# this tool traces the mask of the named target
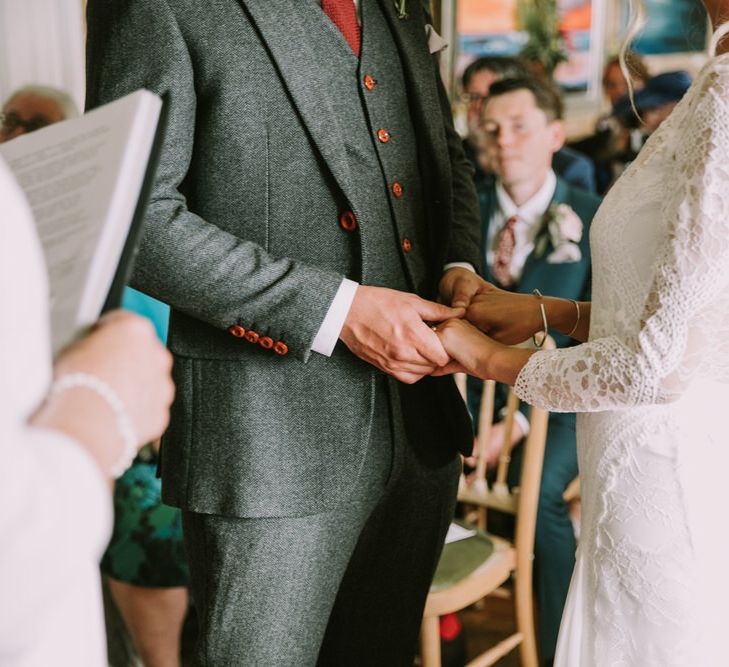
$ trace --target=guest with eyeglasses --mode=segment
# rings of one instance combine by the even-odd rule
[[[492,170],[486,165],[480,164],[478,158],[478,138],[481,133],[480,122],[481,108],[493,84],[504,79],[521,78],[533,76],[533,72],[519,58],[502,56],[484,56],[476,59],[465,69],[462,78],[462,100],[467,106],[468,135],[464,142],[464,149],[475,170],[475,180],[477,185],[491,178]],[[597,190],[593,163],[585,156],[572,148],[564,147],[554,154],[552,166],[555,172],[569,184],[593,193]]]
[[[14,139],[24,134],[38,130],[52,124],[78,116],[78,110],[72,98],[65,92],[55,88],[44,86],[26,86],[14,92],[5,102],[0,113],[0,143]]]

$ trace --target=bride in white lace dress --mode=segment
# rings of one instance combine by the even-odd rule
[[[505,347],[542,329],[538,298],[493,290],[474,300],[467,316],[492,338],[462,320],[440,326],[442,342],[459,367],[474,375],[514,384],[518,395],[527,402],[554,411],[578,411],[577,433],[582,502],[582,527],[577,563],[561,628],[555,664],[560,667],[643,666],[709,667],[729,665],[729,312],[729,54],[713,55],[669,119],[653,134],[635,162],[611,190],[592,224],[593,302],[580,304],[579,323],[572,333],[578,313],[574,303],[543,298],[550,327],[588,342],[569,349],[533,352]],[[715,33],[715,45],[728,29],[726,25]]]

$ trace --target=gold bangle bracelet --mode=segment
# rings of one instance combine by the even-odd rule
[[[543,301],[543,296],[538,289],[534,289],[533,294],[539,299],[539,305],[543,323],[543,333],[541,341],[537,341],[537,335],[539,332],[533,334],[532,339],[536,348],[541,348],[544,344],[548,335],[548,324],[545,307]]]

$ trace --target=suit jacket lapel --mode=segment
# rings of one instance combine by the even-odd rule
[[[534,279],[534,274],[539,268],[542,262],[546,262],[546,256],[550,253],[551,243],[544,255],[537,259],[533,250],[528,256],[524,266],[521,279],[520,284],[524,286],[529,286]],[[566,183],[557,177],[555,192],[550,203],[551,204],[570,203],[566,201],[568,193]]]
[[[343,124],[346,119],[337,118],[327,96],[327,86],[321,76],[317,58],[310,38],[292,6],[296,4],[288,0],[238,0],[257,27],[275,63],[300,115],[320,153],[343,192],[348,195],[352,188],[352,179],[344,149],[344,133]],[[305,6],[300,11],[310,11]]]

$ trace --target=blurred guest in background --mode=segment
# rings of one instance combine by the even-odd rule
[[[589,156],[594,163],[598,194],[605,194],[611,185],[624,169],[626,164],[634,158],[642,143],[640,132],[633,132],[622,120],[611,113],[599,119],[594,134],[580,141],[571,143],[571,146]],[[628,83],[621,68],[619,58],[615,57],[608,61],[605,67],[602,80],[605,97],[613,108],[628,93]],[[626,66],[631,75],[633,88],[636,92],[642,90],[650,76],[647,66],[636,52],[627,52],[625,60]]]
[[[470,63],[463,72],[462,79],[462,100],[467,106],[467,123],[468,133],[463,143],[465,153],[473,165],[476,172],[475,178],[477,183],[486,178],[487,174],[479,163],[477,156],[479,138],[481,134],[480,126],[481,122],[481,110],[483,102],[488,95],[491,85],[497,81],[507,78],[513,78],[527,75],[528,71],[523,62],[517,58],[497,56],[482,56]]]
[[[622,70],[619,57],[616,56],[608,60],[604,68],[602,82],[604,95],[613,107],[619,99],[627,95],[629,90],[627,81]],[[632,79],[633,90],[637,91],[642,89],[650,77],[650,73],[645,63],[638,53],[630,51],[625,55],[625,63]]]
[[[476,172],[475,179],[477,184],[487,178],[492,170],[477,160],[477,143],[479,135],[479,117],[483,100],[488,96],[490,88],[494,83],[503,79],[535,76],[522,60],[510,57],[484,56],[473,61],[465,70],[462,76],[463,99],[467,104],[468,135],[463,145],[467,156],[471,161]],[[596,189],[594,168],[590,160],[575,150],[564,146],[553,155],[553,168],[566,182],[593,193]]]
[[[565,135],[562,104],[558,93],[544,81],[532,76],[503,80],[493,85],[482,109],[482,148],[496,175],[496,182],[479,188],[486,278],[505,289],[530,295],[535,288],[551,290],[565,300],[589,299],[591,268],[588,234],[592,219],[600,203],[599,198],[567,183],[551,169],[552,157],[563,145]],[[562,493],[577,475],[575,414],[550,414],[540,493],[535,540],[535,586],[539,616],[540,653],[547,663],[553,660],[560,621],[575,560],[576,539]],[[520,445],[529,430],[528,406],[523,405],[513,425],[512,443],[515,447],[509,471],[509,483],[518,484],[522,450]],[[498,420],[492,429],[488,456],[492,467],[497,464],[504,436],[504,423]],[[469,377],[468,384],[469,406],[477,424],[482,388],[481,380]],[[506,404],[508,386],[497,385],[496,419]],[[575,344],[568,337],[556,335],[555,340],[559,347]]]
[[[78,116],[78,111],[72,98],[62,90],[46,86],[27,86],[16,91],[5,102],[0,113],[0,143],[10,140],[28,132],[40,129],[54,123]]]
[[[638,127],[645,138],[653,134],[661,124],[671,113],[690,87],[692,80],[689,74],[684,71],[673,71],[658,75],[649,79],[641,89],[635,91],[632,102],[627,94],[617,101],[613,110],[613,115],[619,119],[626,127]]]

